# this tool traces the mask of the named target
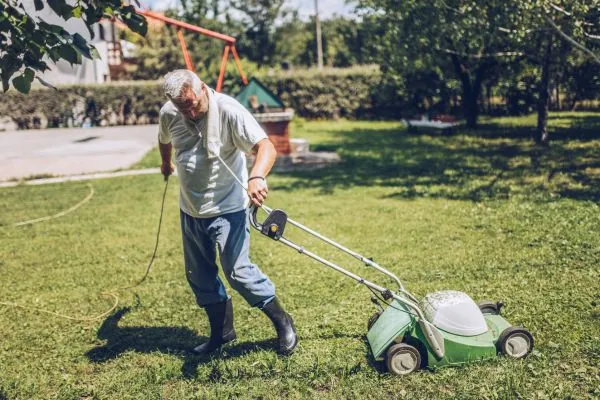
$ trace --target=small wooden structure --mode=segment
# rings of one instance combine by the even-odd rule
[[[253,77],[235,98],[250,111],[265,130],[276,149],[279,155],[289,155],[291,151],[289,136],[289,124],[294,114],[293,109],[287,109],[279,97],[271,91],[257,79]]]

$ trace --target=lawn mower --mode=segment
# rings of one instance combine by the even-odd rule
[[[374,360],[385,362],[388,372],[398,375],[406,375],[422,368],[434,369],[439,367],[464,364],[495,357],[500,354],[517,359],[523,358],[532,351],[534,342],[531,333],[523,328],[513,326],[501,316],[502,302],[485,301],[477,304],[465,293],[451,290],[434,292],[427,295],[420,301],[405,289],[398,277],[373,261],[329,239],[289,218],[283,210],[261,206],[269,214],[261,224],[257,219],[257,207],[252,207],[250,214],[251,225],[261,233],[292,248],[353,279],[369,288],[375,296],[371,299],[379,310],[368,320],[367,338]],[[371,282],[311,252],[287,239],[283,235],[287,222],[352,256],[395,281],[398,288],[394,291]]]

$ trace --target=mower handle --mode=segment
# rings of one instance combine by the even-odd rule
[[[250,215],[249,213],[250,218],[250,222],[253,227],[259,231],[262,231],[262,224],[258,223],[257,219],[257,215],[258,209],[253,203],[250,207]]]
[[[250,214],[249,219],[252,226],[260,232],[278,241],[282,236],[285,224],[282,224],[281,229],[277,228],[274,232],[269,230],[272,228],[270,215],[273,211],[281,213],[285,215],[284,219],[291,224],[304,231],[333,246],[344,252],[393,279],[397,284],[401,292],[405,293],[412,301],[417,302],[417,300],[413,295],[406,291],[399,278],[386,269],[380,266],[371,259],[369,259],[349,249],[297,222],[287,217],[282,210],[274,210],[264,205],[260,207],[269,214],[262,224],[257,221],[257,215],[258,209],[253,203],[250,207]]]

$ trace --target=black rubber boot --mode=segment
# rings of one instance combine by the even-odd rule
[[[236,334],[233,325],[233,312],[231,298],[226,301],[210,305],[204,307],[208,317],[210,325],[210,337],[208,341],[194,348],[193,351],[198,354],[206,354],[214,351],[220,349],[222,345],[236,339]]]
[[[297,337],[292,318],[283,308],[276,297],[261,309],[269,318],[272,322],[277,332],[278,338],[277,352],[284,355],[291,354],[294,350],[297,344]]]

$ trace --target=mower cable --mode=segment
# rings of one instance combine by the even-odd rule
[[[165,186],[162,198],[160,214],[154,249],[150,260],[146,268],[144,276],[135,284],[123,287],[119,287],[108,291],[104,291],[100,293],[103,296],[113,298],[113,304],[108,310],[96,316],[73,317],[38,308],[25,306],[15,303],[4,302],[0,301],[0,305],[24,309],[30,311],[48,314],[65,319],[76,321],[89,322],[97,320],[105,317],[112,313],[118,306],[120,299],[116,293],[121,290],[132,289],[142,284],[146,279],[150,271],[156,256],[159,242],[160,232],[162,223],[164,207],[168,185],[168,176],[165,179]],[[72,211],[84,203],[82,202],[68,210],[68,212]],[[91,195],[93,195],[93,189],[92,187]],[[57,216],[53,216],[52,218],[58,217],[58,213]],[[34,222],[25,221],[25,222],[34,223]],[[62,214],[63,216],[66,212]]]
[[[21,226],[28,225],[49,220],[58,218],[68,214],[77,209],[84,204],[91,200],[94,194],[94,189],[91,184],[88,184],[90,191],[88,195],[81,201],[68,209],[53,215],[38,218],[15,223],[11,226],[16,227]]]

